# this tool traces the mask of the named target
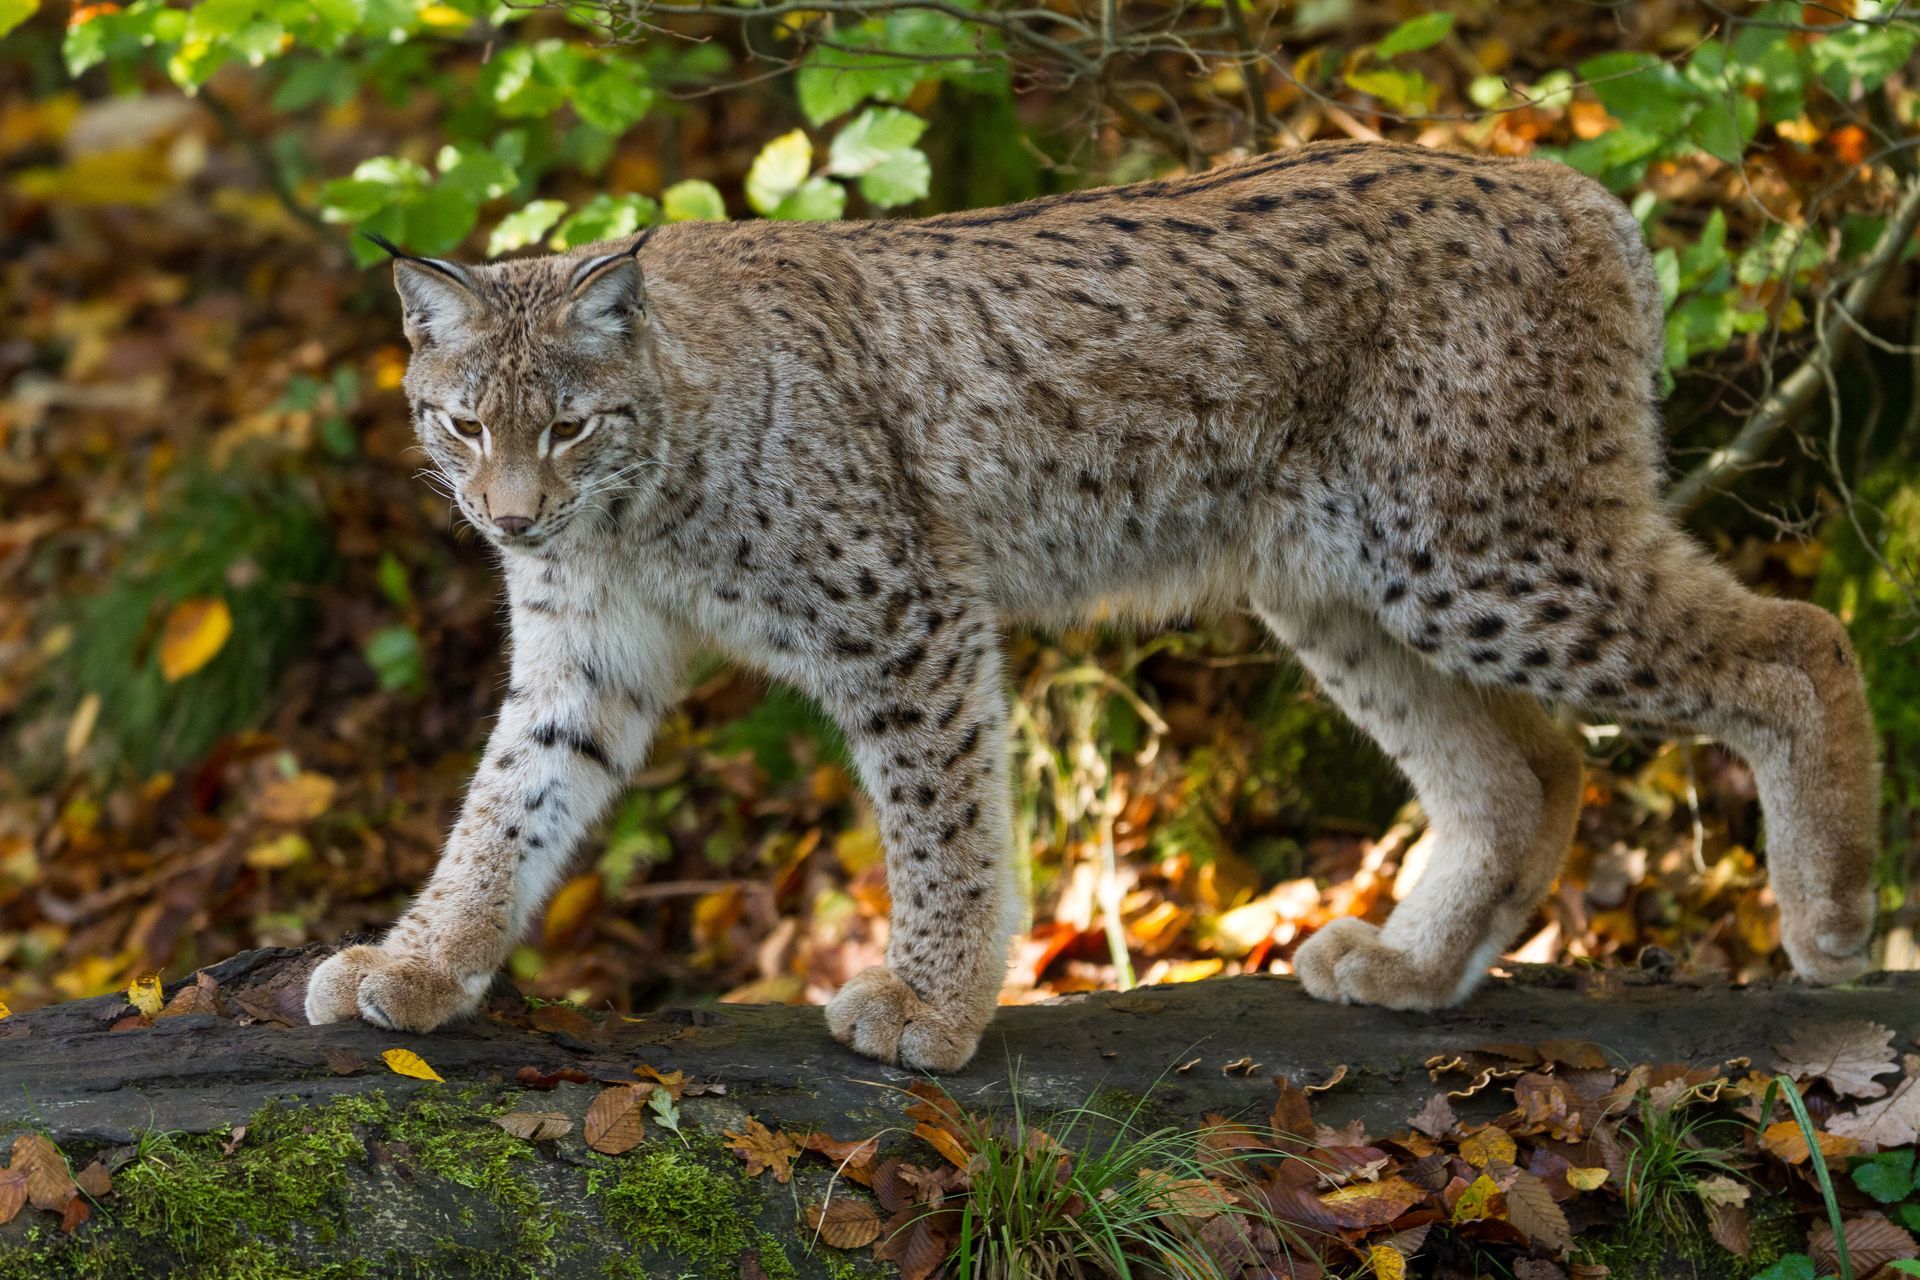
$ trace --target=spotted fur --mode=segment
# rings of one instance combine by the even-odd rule
[[[560,875],[573,848],[633,770],[697,643],[803,687],[839,721],[879,814],[895,907],[886,965],[856,977],[826,1010],[834,1034],[865,1054],[933,1070],[966,1063],[993,1011],[1013,918],[1001,620],[1060,621],[1116,604],[1146,619],[1250,606],[1416,783],[1439,840],[1429,872],[1383,928],[1340,921],[1299,949],[1298,971],[1315,996],[1428,1009],[1464,997],[1554,879],[1579,804],[1580,758],[1540,709],[1544,700],[1635,725],[1716,734],[1755,766],[1788,953],[1803,976],[1826,982],[1858,974],[1868,936],[1876,763],[1862,689],[1844,629],[1820,609],[1750,595],[1663,514],[1655,389],[1663,320],[1650,262],[1631,216],[1597,185],[1558,165],[1359,144],[1307,147],[1196,175],[907,222],[678,224],[631,243],[484,267],[402,261],[396,266],[416,353],[406,381],[420,432],[468,518],[499,544],[513,610],[513,689],[438,872],[380,946],[347,950],[315,973],[308,1013],[426,1029],[470,1008]],[[545,436],[555,420],[593,425],[563,451]],[[485,429],[481,446],[446,426],[454,419]]]

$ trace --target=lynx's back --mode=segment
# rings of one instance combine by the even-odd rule
[[[1409,537],[1440,536],[1449,505],[1522,500],[1573,484],[1615,501],[1651,502],[1658,455],[1649,407],[1661,333],[1657,289],[1631,217],[1602,189],[1563,165],[1465,158],[1401,145],[1316,145],[1186,177],[1054,196],[1004,208],[888,222],[671,227],[642,255],[663,328],[726,368],[719,382],[764,381],[799,414],[811,403],[861,406],[847,434],[877,436],[878,457],[977,545],[1003,606],[1027,615],[1063,612],[1094,596],[1135,600],[1146,613],[1182,612],[1198,596],[1225,602],[1244,592],[1246,565],[1291,541],[1322,555],[1365,556],[1390,503]]]

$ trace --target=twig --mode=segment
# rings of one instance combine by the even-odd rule
[[[228,139],[243,149],[282,208],[301,223],[331,239],[338,239],[338,231],[324,221],[316,210],[302,202],[288,181],[281,166],[258,138],[248,131],[229,107],[211,91],[203,88],[198,96]]]

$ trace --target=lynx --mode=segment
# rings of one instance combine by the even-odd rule
[[[481,267],[398,255],[393,266],[413,356],[405,381],[416,430],[468,519],[498,548],[511,604],[512,687],[432,881],[380,944],[341,950],[311,976],[308,1016],[426,1031],[470,1010],[634,768],[697,647],[710,648],[802,688],[837,719],[879,818],[893,903],[885,964],[856,975],[825,1008],[831,1033],[860,1053],[921,1070],[961,1068],[993,1015],[1015,920],[1001,623],[1067,621],[1098,605],[1147,621],[1249,607],[1414,783],[1438,841],[1428,872],[1383,926],[1341,919],[1304,942],[1294,964],[1308,993],[1323,999],[1427,1010],[1464,999],[1553,882],[1580,804],[1582,758],[1542,708],[1551,703],[1638,727],[1712,733],[1753,766],[1787,953],[1800,976],[1829,983],[1860,974],[1869,938],[1877,760],[1863,689],[1844,628],[1817,607],[1750,595],[1664,513],[1656,392],[1663,318],[1652,265],[1633,217],[1603,189],[1566,167],[1380,144],[1311,145],[1202,173],[917,220],[670,225],[617,244]]]

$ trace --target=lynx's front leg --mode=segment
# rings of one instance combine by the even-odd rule
[[[427,1031],[475,1008],[508,953],[563,875],[578,843],[643,759],[659,714],[676,693],[686,647],[678,633],[651,618],[568,612],[554,597],[531,595],[515,583],[513,683],[469,794],[429,885],[378,945],[349,947],[323,963],[310,978],[306,1007],[309,1021],[318,1024],[358,1015],[379,1026]]]
[[[1014,900],[1003,694],[997,628],[989,609],[922,591],[891,631],[844,647],[833,686],[824,691],[847,733],[857,765],[878,809],[892,903],[886,965],[868,969],[851,980],[826,1007],[833,1036],[862,1054],[915,1069],[953,1071],[968,1062],[994,1012],[1005,974]]]

